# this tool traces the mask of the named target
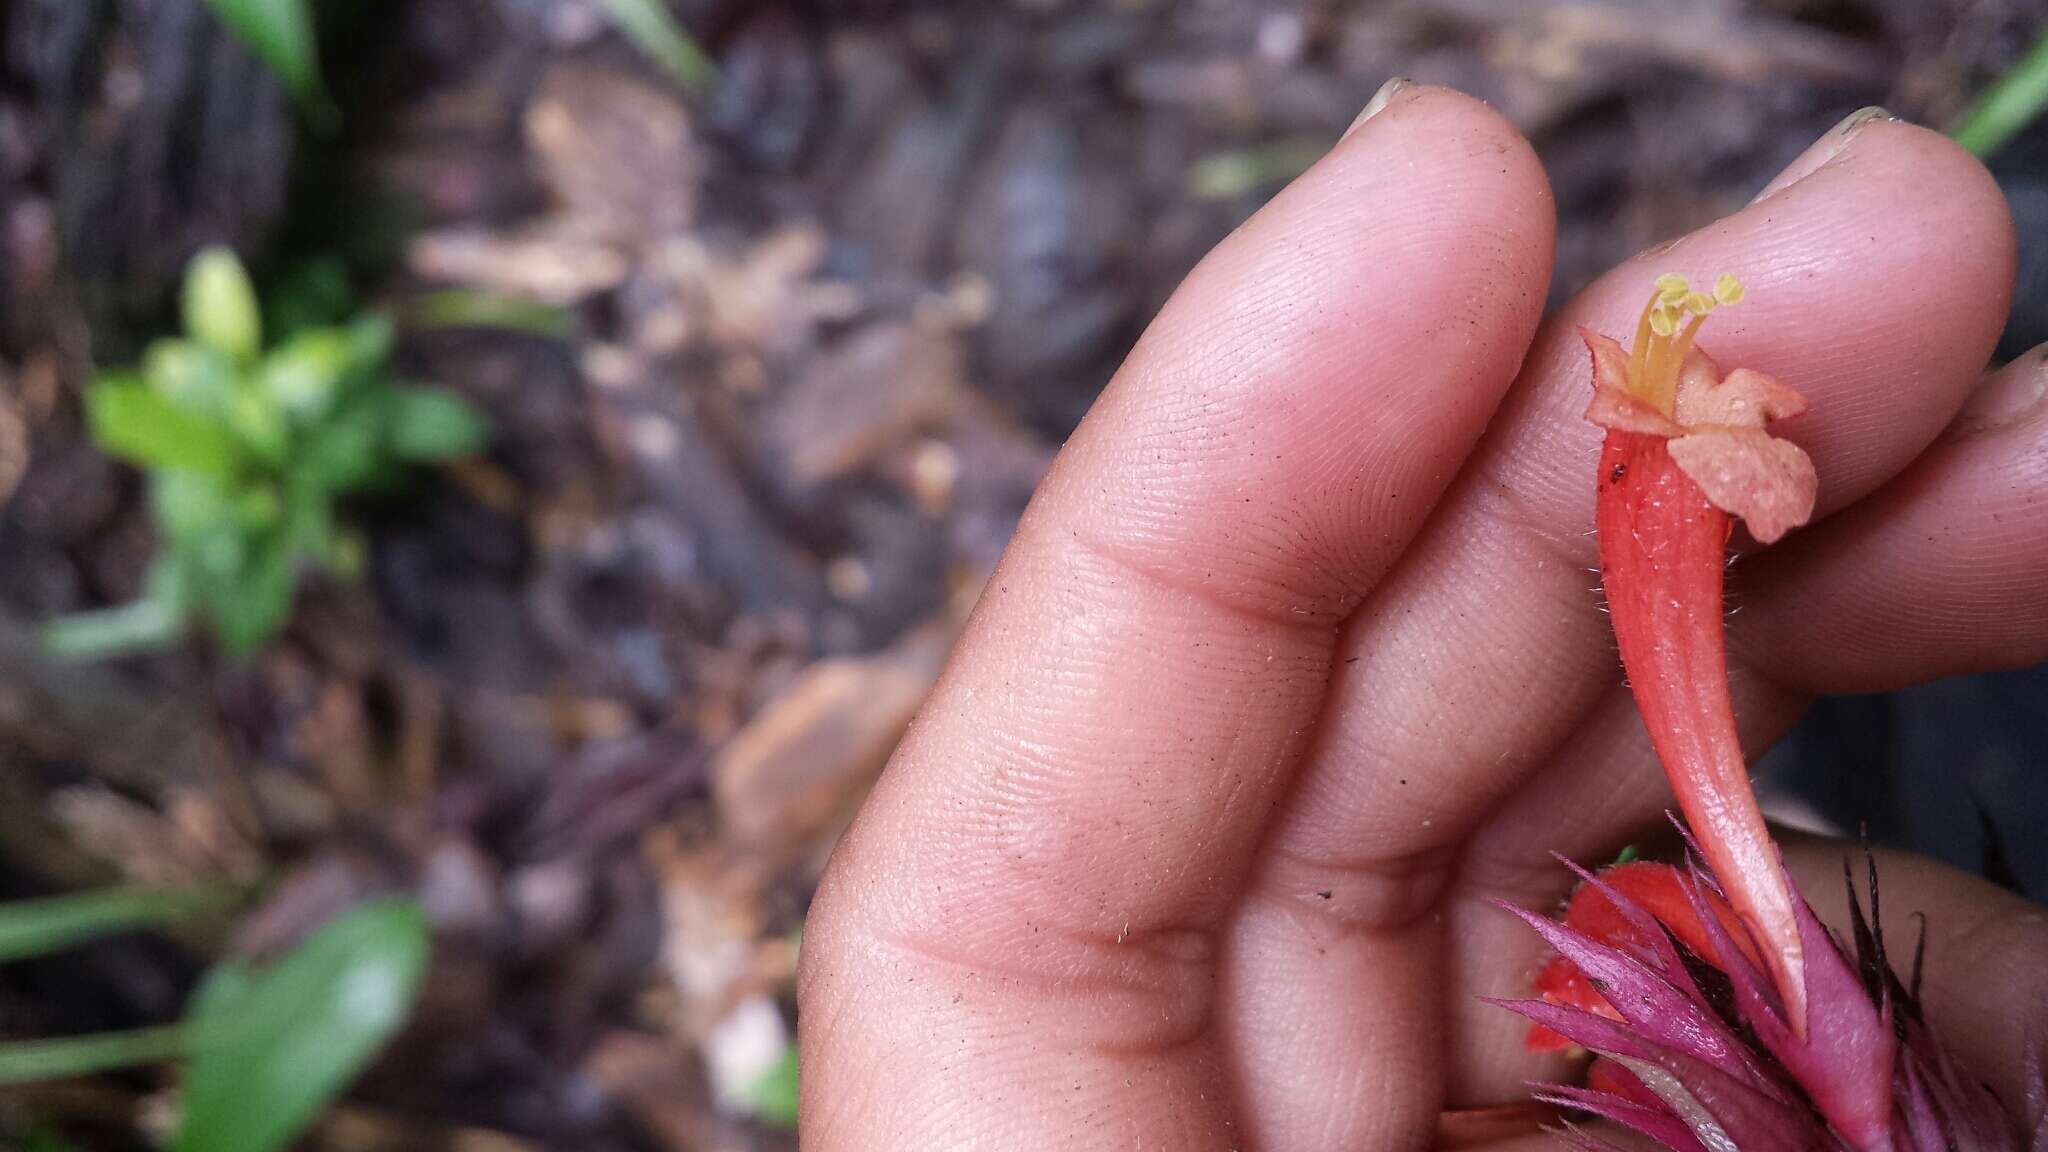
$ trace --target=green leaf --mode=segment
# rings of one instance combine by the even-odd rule
[[[182,294],[183,318],[187,334],[195,341],[241,364],[252,363],[260,352],[262,343],[260,313],[253,285],[237,256],[226,247],[211,247],[197,254],[188,266]]]
[[[176,607],[149,597],[121,606],[67,615],[44,624],[37,637],[42,651],[59,660],[80,661],[102,659],[133,652],[168,647],[183,636],[187,623],[183,612]]]
[[[289,614],[296,585],[295,553],[281,533],[252,540],[245,562],[228,578],[208,588],[205,603],[223,646],[231,656],[239,658],[253,654],[274,636]]]
[[[92,435],[101,448],[117,457],[145,467],[184,469],[225,477],[234,473],[239,459],[233,439],[224,428],[175,404],[171,399],[128,377],[103,377],[86,394],[86,408]]]
[[[265,314],[270,320],[274,339],[286,337],[302,329],[337,325],[345,321],[355,308],[348,264],[338,256],[324,255],[309,258],[293,266],[265,297]]]
[[[333,495],[303,471],[296,471],[287,477],[284,487],[284,533],[289,546],[298,554],[326,558],[335,530],[334,504]]]
[[[1954,139],[1972,153],[1987,158],[2029,125],[2048,105],[2048,35],[2044,35],[2034,48],[1974,102],[1953,132]]]
[[[234,515],[235,486],[216,476],[186,471],[162,471],[151,478],[150,497],[151,508],[159,528],[175,549],[216,529]]]
[[[444,460],[472,454],[481,450],[488,441],[488,425],[469,403],[450,391],[424,387],[408,387],[394,392],[389,403],[389,443],[393,453],[403,460],[425,462]]]
[[[387,406],[375,402],[379,396],[363,397],[323,419],[292,464],[295,475],[329,493],[346,493],[370,485],[382,475],[388,463],[383,449]]]
[[[765,1123],[784,1128],[795,1128],[798,1119],[799,1073],[797,1049],[792,1045],[773,1069],[753,1087],[753,1104],[756,1117]]]
[[[272,351],[264,360],[256,378],[261,392],[296,422],[305,423],[317,418],[332,406],[353,363],[351,337],[346,329],[320,328],[303,330]]]
[[[331,115],[319,70],[314,22],[310,0],[207,0],[209,7],[237,39],[276,75],[297,101],[312,114]]]
[[[110,888],[106,890],[0,904],[0,963],[60,951],[99,937],[155,927],[227,906],[234,893],[226,888]]]
[[[196,997],[189,1019],[194,1052],[186,1073],[183,1116],[171,1152],[275,1152],[294,1140],[355,1077],[406,1019],[427,964],[430,946],[425,918],[415,900],[387,899],[363,904],[324,927],[268,970],[256,971],[223,963],[211,972]]]
[[[1303,173],[1328,150],[1326,143],[1296,140],[1238,150],[1213,152],[1203,156],[1188,168],[1185,180],[1187,193],[1191,199],[1210,201],[1233,200],[1284,184]]]
[[[159,1063],[179,1058],[186,1050],[186,1032],[180,1025],[140,1030],[0,1044],[0,1087],[83,1076],[136,1065]]]
[[[231,361],[221,354],[196,342],[173,339],[161,339],[151,343],[144,353],[142,374],[149,387],[185,411],[201,417],[222,417],[228,412],[240,375]]]
[[[120,888],[0,904],[0,963],[51,953],[106,935],[167,924],[227,905],[232,898],[231,890],[219,887],[187,887],[183,888]]]
[[[601,0],[614,26],[683,87],[695,91],[705,90],[716,80],[717,70],[710,58],[696,42],[684,32],[662,0]]]
[[[423,329],[492,329],[556,339],[567,339],[573,335],[575,326],[572,314],[566,309],[537,299],[473,289],[452,289],[425,294],[417,300],[410,314],[411,325]]]
[[[55,1127],[40,1123],[31,1127],[23,1146],[22,1152],[77,1152],[76,1147],[63,1137]]]
[[[60,660],[102,659],[126,653],[169,646],[184,636],[188,623],[185,590],[188,582],[178,552],[163,553],[152,563],[143,597],[127,605],[63,617],[45,624],[37,637],[44,652]]]
[[[350,367],[358,372],[379,376],[389,359],[395,342],[395,326],[389,317],[372,311],[358,318],[345,330]]]
[[[277,469],[288,459],[290,447],[290,433],[283,410],[262,388],[246,383],[235,390],[228,412],[228,423],[239,445],[268,469]]]

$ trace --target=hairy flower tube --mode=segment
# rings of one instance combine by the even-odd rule
[[[1716,307],[1740,301],[1743,287],[1724,275],[1709,294],[1693,290],[1681,277],[1659,277],[1638,322],[1634,350],[1587,329],[1581,332],[1592,354],[1594,393],[1586,418],[1607,429],[1599,466],[1596,514],[1603,582],[1623,663],[1650,737],[1682,810],[1737,915],[1763,945],[1764,964],[1783,998],[1795,1033],[1805,1029],[1802,945],[1789,895],[1749,780],[1730,701],[1722,629],[1724,555],[1735,515],[1759,542],[1771,542],[1810,517],[1817,487],[1812,463],[1801,449],[1764,431],[1765,423],[1804,411],[1804,398],[1777,380],[1746,368],[1725,373],[1693,344],[1697,332]]]
[[[1531,1049],[1583,1048],[1596,1054],[1585,1087],[1546,1088],[1537,1098],[1629,1127],[1678,1152],[1997,1152],[2048,1151],[2048,1118],[2037,1119],[2029,1145],[1988,1089],[1962,1071],[1931,1036],[1917,1007],[1918,963],[1903,984],[1885,956],[1873,869],[1868,922],[1856,908],[1853,952],[1823,928],[1786,874],[1760,814],[1740,747],[1728,688],[1722,622],[1722,572],[1734,515],[1763,543],[1808,520],[1817,490],[1814,469],[1804,451],[1763,431],[1765,423],[1804,411],[1803,398],[1771,377],[1744,369],[1725,372],[1692,343],[1707,315],[1742,298],[1742,285],[1726,275],[1706,294],[1669,275],[1659,279],[1638,323],[1634,348],[1582,329],[1592,356],[1594,395],[1586,417],[1607,430],[1599,465],[1596,512],[1603,580],[1618,646],[1639,711],[1689,826],[1687,869],[1633,862],[1584,879],[1559,922],[1515,909],[1558,953],[1536,978],[1537,998],[1501,1003],[1532,1020]],[[1612,1147],[1574,1129],[1580,1148]],[[2048,1092],[2029,1106],[2048,1112]]]

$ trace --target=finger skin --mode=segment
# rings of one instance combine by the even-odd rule
[[[1408,554],[1347,623],[1325,718],[1266,849],[1254,896],[1336,922],[1312,938],[1275,917],[1247,914],[1227,953],[1226,984],[1245,1021],[1236,1049],[1247,1067],[1341,1068],[1371,1057],[1381,1031],[1335,1013],[1328,1029],[1282,1033],[1262,1026],[1279,1011],[1266,994],[1325,1004],[1401,1005],[1432,1000],[1452,1015],[1449,1079],[1410,1087],[1459,1105],[1492,1103],[1519,1094],[1530,1066],[1506,1059],[1510,1022],[1487,1027],[1472,995],[1510,993],[1494,952],[1452,955],[1378,942],[1421,918],[1440,921],[1459,848],[1497,808],[1512,820],[1514,790],[1553,757],[1621,677],[1606,617],[1599,612],[1592,519],[1599,431],[1583,419],[1590,374],[1576,325],[1627,335],[1656,274],[1672,270],[1701,282],[1732,271],[1749,285],[1748,299],[1709,324],[1700,343],[1726,365],[1767,371],[1806,393],[1811,410],[1782,429],[1810,451],[1821,477],[1821,513],[1843,509],[1900,471],[1942,431],[1981,374],[2011,293],[2014,237],[2001,195],[1981,166],[1939,135],[1901,123],[1870,122],[1829,162],[1772,196],[1603,278],[1547,323],[1515,388],[1470,464]],[[1324,1097],[1299,1122],[1334,1147],[1384,1140],[1375,1100]]]
[[[801,980],[806,1148],[1242,1147],[1237,1093],[1211,1027],[1217,930],[1322,698],[1337,623],[1412,539],[1513,377],[1544,298],[1554,227],[1548,189],[1527,144],[1482,104],[1426,87],[1404,92],[1208,258],[1175,296],[1054,466],[986,593],[944,679],[836,855],[809,919]]]
[[[1875,692],[1962,672],[2030,666],[2048,656],[2048,397],[2048,363],[2039,349],[2002,370],[1980,391],[1989,398],[2015,401],[1993,413],[1967,413],[1909,474],[1784,550],[1760,556],[1742,578],[1747,611],[1730,629],[1737,658],[1807,692]]]

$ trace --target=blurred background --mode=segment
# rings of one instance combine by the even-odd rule
[[[2048,339],[2048,130],[2022,128],[2048,89],[2048,0],[973,0],[13,0],[0,7],[0,965],[0,1147],[265,1152],[275,1148],[651,1152],[794,1148],[793,974],[807,900],[830,847],[915,709],[1042,470],[1151,314],[1201,254],[1327,148],[1389,76],[1451,84],[1491,101],[1533,139],[1554,181],[1561,224],[1554,302],[1628,254],[1733,210],[1843,115],[1868,104],[1963,134],[1993,164],[2021,221],[2023,281],[2001,358]],[[1765,765],[1785,804],[2048,896],[2048,674],[2033,671],[1826,703]]]

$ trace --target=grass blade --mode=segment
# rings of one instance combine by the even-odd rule
[[[680,26],[662,0],[602,0],[615,27],[682,86],[693,91],[704,91],[716,80],[716,68],[708,55]]]
[[[64,1038],[23,1041],[0,1044],[0,1087],[89,1075],[122,1068],[166,1062],[185,1054],[187,1034],[182,1026],[172,1025],[155,1028]]]
[[[0,963],[52,953],[100,937],[120,932],[168,924],[227,905],[233,899],[230,890],[218,887],[186,888],[123,888],[0,904]]]
[[[1327,144],[1311,141],[1291,140],[1255,147],[1210,153],[1196,160],[1187,171],[1185,182],[1187,193],[1193,199],[1207,201],[1232,200],[1281,185],[1301,175],[1328,150]]]
[[[269,68],[304,109],[324,115],[330,113],[319,67],[311,0],[206,0],[217,17],[246,48]]]
[[[55,659],[73,661],[90,661],[170,646],[183,636],[187,623],[175,607],[147,598],[125,605],[67,615],[44,624],[38,636],[43,651]]]
[[[574,318],[567,309],[534,299],[479,290],[449,289],[425,294],[418,299],[408,317],[412,327],[419,329],[493,329],[555,339],[566,339],[574,335]]]
[[[1955,128],[1953,136],[1962,146],[1979,157],[1989,157],[2029,125],[2048,105],[2048,36],[2044,36],[2026,56],[1979,97]]]

